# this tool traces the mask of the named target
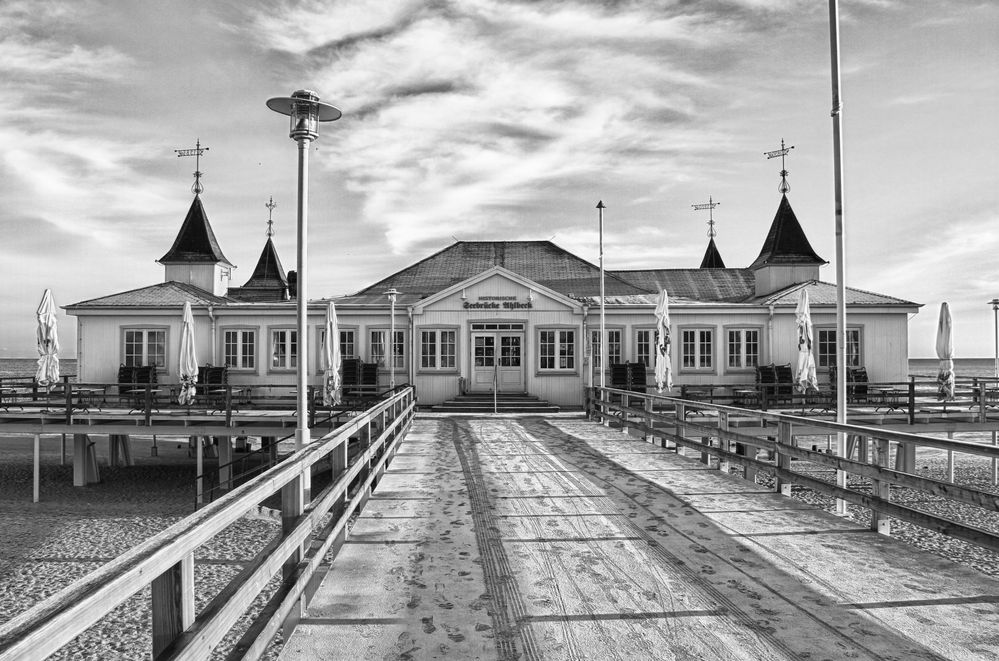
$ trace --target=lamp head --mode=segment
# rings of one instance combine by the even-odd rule
[[[394,287],[384,293],[388,296],[388,298],[391,303],[395,303],[397,299],[398,291]]]
[[[297,90],[289,97],[277,97],[269,99],[266,103],[271,110],[290,117],[290,128],[289,137],[295,140],[304,139],[310,141],[315,140],[319,133],[319,122],[334,121],[340,118],[342,114],[340,110],[332,105],[320,102],[317,94],[311,90]]]
[[[999,298],[993,298],[989,303],[991,304],[994,311],[999,311]]]

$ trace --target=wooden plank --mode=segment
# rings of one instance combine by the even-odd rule
[[[159,659],[164,652],[171,647],[179,635],[193,623],[195,612],[194,587],[194,560],[193,553],[189,553],[180,561],[155,578],[151,583],[151,606],[152,654],[154,659]]]

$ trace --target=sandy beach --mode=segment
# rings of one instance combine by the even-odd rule
[[[0,622],[4,622],[150,536],[156,534],[193,511],[195,459],[188,456],[187,438],[157,437],[158,457],[151,456],[151,438],[133,438],[134,468],[108,468],[106,439],[97,442],[102,483],[82,488],[72,487],[72,465],[60,465],[60,436],[42,438],[41,503],[31,503],[32,439],[21,437],[0,437]],[[56,659],[126,659],[149,658],[149,596],[147,588],[132,597],[114,612],[52,657]],[[201,609],[279,529],[278,521],[267,517],[243,518],[196,552],[197,609]],[[991,576],[999,576],[999,555],[908,525],[892,521],[892,535]],[[988,479],[989,462],[958,456],[956,467],[959,482],[995,491]],[[942,477],[946,468],[946,452],[928,450],[919,452],[917,466],[922,474]],[[918,506],[946,513],[968,515],[966,509],[920,496]],[[794,497],[831,511],[831,500],[796,487]],[[999,516],[978,511],[972,524],[999,531]],[[866,523],[867,510],[850,507],[850,517]],[[893,500],[904,502],[913,496],[893,490]],[[818,471],[815,475],[831,480],[830,471]],[[281,641],[274,642],[270,656],[276,656]],[[761,474],[757,481],[766,484],[769,478]],[[222,658],[222,650],[216,650],[215,658]]]
[[[71,463],[60,465],[61,436],[42,437],[41,502],[32,504],[32,438],[0,437],[0,617],[2,623],[194,511],[195,457],[188,457],[187,438],[157,437],[158,457],[151,456],[151,437],[133,437],[134,468],[108,468],[106,438],[96,444],[102,482],[82,488],[73,487]],[[137,659],[149,657],[149,588],[132,597],[50,659]],[[280,528],[278,521],[265,517],[241,519],[195,553],[195,579],[198,589],[196,608],[200,611],[223,586]],[[66,441],[71,458],[72,438]]]

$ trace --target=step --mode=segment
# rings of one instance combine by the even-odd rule
[[[556,406],[527,406],[503,408],[498,406],[494,412],[493,406],[454,407],[450,407],[446,405],[437,405],[430,408],[431,412],[440,413],[466,414],[475,413],[530,413],[543,414],[560,413],[560,408]]]

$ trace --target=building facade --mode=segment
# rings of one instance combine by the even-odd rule
[[[599,381],[600,269],[548,241],[457,241],[452,245],[347,297],[335,298],[342,356],[379,364],[379,384],[415,383],[420,405],[438,404],[465,392],[526,392],[566,408],[582,405],[584,387]],[[808,291],[815,334],[814,352],[820,375],[836,363],[835,286],[818,279],[823,260],[814,253],[787,199],[783,195],[758,258],[747,268],[726,268],[712,237],[699,268],[606,271],[604,303],[609,363],[644,363],[651,384],[654,349],[654,310],[660,289],[669,292],[674,384],[733,385],[754,383],[756,365],[795,363],[797,356],[795,309],[801,288]],[[66,306],[78,323],[78,370],[82,382],[114,382],[119,365],[157,365],[159,383],[176,382],[182,305],[189,300],[195,313],[198,362],[228,366],[230,383],[252,385],[294,385],[296,369],[295,277],[285,272],[269,236],[250,279],[240,287],[230,286],[232,267],[218,245],[199,196],[195,197],[172,248],[159,260],[165,267],[164,282]],[[872,382],[905,380],[908,367],[908,318],[920,305],[882,294],[847,288],[847,363],[866,367]],[[323,381],[319,359],[327,299],[311,300],[308,335],[310,370],[317,386]],[[386,294],[396,291],[394,305]]]

